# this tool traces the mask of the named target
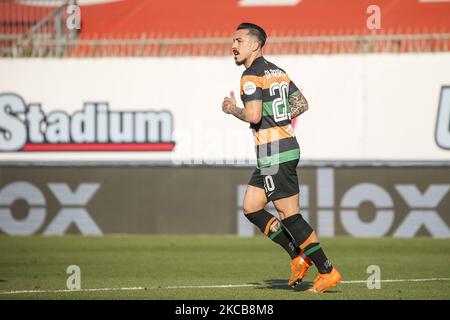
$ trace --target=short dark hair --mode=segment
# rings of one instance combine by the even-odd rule
[[[236,30],[247,29],[249,30],[249,34],[253,36],[257,37],[261,49],[264,46],[266,41],[267,35],[263,28],[262,28],[255,24],[251,23],[244,22],[239,25]]]

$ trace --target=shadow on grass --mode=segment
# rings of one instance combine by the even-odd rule
[[[305,292],[308,289],[312,287],[313,283],[312,281],[303,281],[298,284],[293,288],[292,288],[287,284],[287,280],[283,279],[267,279],[269,280],[265,280],[261,283],[257,283],[257,285],[261,285],[256,289],[268,289],[285,290],[301,292]],[[328,290],[324,293],[326,294],[331,293],[341,293],[339,292],[341,291],[332,289]]]

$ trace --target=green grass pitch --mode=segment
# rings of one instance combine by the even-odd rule
[[[239,238],[234,236],[179,236],[165,235],[139,236],[123,235],[96,237],[70,236],[56,237],[13,237],[2,235],[0,239],[0,299],[211,299],[276,299],[446,299],[450,299],[450,239],[415,238],[411,239],[379,238],[368,239],[342,237],[324,238],[320,241],[326,253],[341,273],[345,282],[323,294],[310,295],[302,292],[311,285],[317,273],[314,267],[309,270],[304,283],[294,289],[287,287],[287,281],[290,272],[289,257],[280,247],[264,237]],[[65,291],[68,265],[78,265],[81,270],[81,291]],[[369,290],[365,281],[370,276],[366,268],[371,265],[378,265],[381,270],[381,288]],[[418,281],[403,281],[409,279],[425,279]]]

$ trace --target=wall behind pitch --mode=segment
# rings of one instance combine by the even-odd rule
[[[95,235],[118,233],[161,234],[234,234],[245,236],[260,234],[242,214],[242,200],[245,188],[252,171],[250,168],[154,167],[121,166],[111,167],[15,167],[0,166],[0,234],[23,235],[41,234],[50,235],[76,234]],[[301,212],[321,236],[344,235],[358,237],[379,237],[383,236],[404,237],[427,236],[442,238],[450,238],[450,168],[426,167],[415,168],[377,167],[343,167],[339,168],[323,167],[304,167],[299,170]]]
[[[28,131],[24,146],[33,147],[38,140],[46,148],[48,123],[44,122],[51,112],[63,111],[70,116],[82,112],[84,103],[103,103],[108,105],[110,111],[123,112],[165,112],[170,115],[163,129],[172,132],[170,140],[176,144],[171,150],[136,152],[115,149],[126,142],[109,142],[115,150],[106,152],[95,149],[97,141],[89,141],[94,145],[92,151],[40,152],[25,151],[23,146],[9,152],[0,152],[0,161],[104,160],[111,161],[166,161],[176,163],[244,163],[254,162],[253,140],[248,125],[222,113],[221,104],[223,97],[233,90],[237,93],[242,69],[234,65],[231,57],[200,58],[22,59],[0,59],[0,98],[0,150],[5,150],[9,139],[17,134],[6,121],[17,116],[25,129],[27,115],[23,112],[13,113],[7,106],[9,96],[19,97],[29,109],[30,104],[39,105],[44,119],[38,124],[42,142]],[[284,68],[303,91],[310,104],[310,110],[300,117],[296,125],[296,133],[300,141],[303,159],[320,160],[450,160],[450,134],[448,124],[450,120],[450,90],[444,87],[450,85],[450,53],[434,53],[430,54],[394,54],[310,56],[279,56],[267,58]],[[71,136],[67,144],[83,145]],[[154,136],[152,142],[163,142],[161,136]],[[56,143],[57,150],[65,143]],[[68,121],[68,132],[73,124]],[[136,143],[134,135],[131,146]]]

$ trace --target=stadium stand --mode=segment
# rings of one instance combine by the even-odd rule
[[[211,1],[206,0],[172,1],[122,0],[97,3],[66,1],[7,0],[0,3],[0,44],[1,56],[64,56],[85,57],[100,56],[168,56],[225,55],[229,53],[230,38],[235,27],[242,21],[252,21],[265,27],[269,35],[269,41],[266,48],[266,54],[325,54],[371,52],[430,52],[449,51],[450,44],[450,1],[436,0],[404,0],[400,1],[378,0],[377,4],[381,11],[381,29],[369,30],[366,22],[371,13],[368,9],[373,1],[361,0],[310,0],[288,1],[290,5],[279,4],[269,6],[266,1],[233,0]],[[65,26],[68,5],[81,5],[81,29],[77,32],[69,32]]]

